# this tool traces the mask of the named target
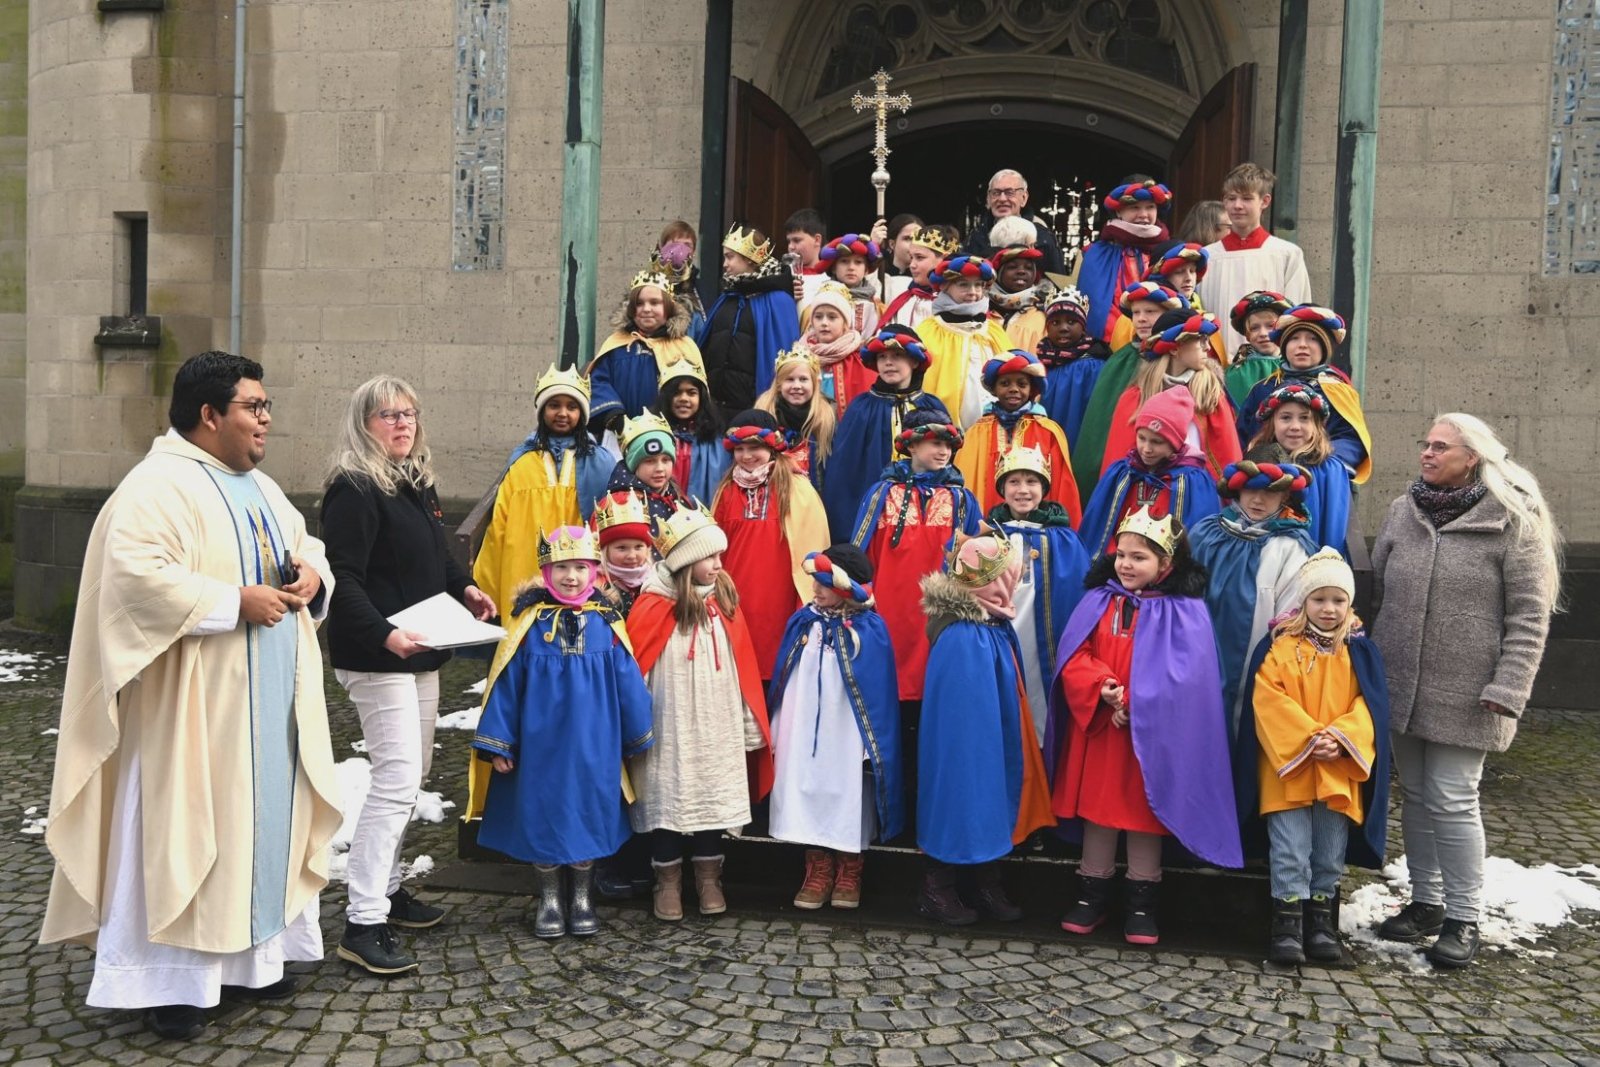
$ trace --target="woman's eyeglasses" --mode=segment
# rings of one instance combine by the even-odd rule
[[[390,426],[397,425],[403,420],[414,425],[418,423],[421,414],[420,409],[414,408],[395,410],[387,409],[376,412],[377,417]]]
[[[1442,454],[1461,446],[1440,441],[1417,440],[1416,445],[1422,454]]]

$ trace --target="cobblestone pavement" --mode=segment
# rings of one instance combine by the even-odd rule
[[[1600,1064],[1600,938],[1593,927],[1565,926],[1537,946],[1547,957],[1490,953],[1463,975],[1417,974],[1393,961],[1361,955],[1356,969],[1267,973],[1259,959],[1195,957],[1177,953],[760,920],[736,914],[663,928],[641,909],[607,909],[603,935],[586,942],[536,940],[525,922],[526,898],[454,893],[434,897],[453,908],[447,924],[412,937],[422,973],[386,982],[361,976],[331,956],[342,920],[340,893],[325,893],[322,919],[330,957],[320,965],[300,965],[308,984],[284,1006],[223,1004],[203,1038],[189,1045],[158,1042],[132,1015],[84,1007],[92,960],[84,948],[36,945],[51,864],[41,837],[21,834],[24,808],[47,806],[61,667],[58,661],[30,678],[0,685],[0,864],[7,886],[0,907],[0,1063],[378,1064],[811,1063],[903,1065],[984,1063],[1275,1063]],[[1484,787],[1493,854],[1566,865],[1600,861],[1600,717],[1535,711],[1508,757],[1493,759]],[[464,735],[442,735],[434,785],[460,801]],[[454,857],[454,828],[450,821],[414,832],[406,853],[429,852],[442,864]],[[447,669],[445,710],[471,702],[461,691],[483,668],[466,662]],[[354,715],[342,701],[333,705],[340,759],[356,735]],[[28,638],[0,632],[0,647],[28,648]]]

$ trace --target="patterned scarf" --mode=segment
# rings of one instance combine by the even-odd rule
[[[1080,358],[1090,355],[1095,346],[1099,344],[1098,340],[1087,336],[1075,344],[1064,346],[1058,346],[1049,341],[1048,337],[1041,338],[1036,348],[1036,353],[1048,370],[1065,366]]]
[[[997,283],[991,286],[989,293],[990,306],[995,310],[1008,314],[1047,304],[1057,291],[1055,285],[1048,280],[1042,280],[1034,285],[1017,292],[1008,292],[1001,289]]]
[[[824,367],[831,367],[858,352],[863,344],[862,335],[857,331],[851,328],[833,342],[821,342],[814,339],[809,333],[805,340],[805,344],[818,359]]]
[[[1475,482],[1459,487],[1437,487],[1429,485],[1419,477],[1410,486],[1410,495],[1436,530],[1460,517],[1477,504],[1486,495],[1487,487],[1481,482]]]

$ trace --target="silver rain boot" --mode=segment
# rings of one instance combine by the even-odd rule
[[[566,921],[562,891],[563,869],[559,866],[535,866],[535,882],[538,894],[534,911],[534,933],[541,938],[559,938],[566,934]]]
[[[591,936],[599,932],[600,922],[593,905],[594,867],[593,862],[580,865],[574,865],[570,867],[571,890],[567,924],[567,932],[574,936]]]

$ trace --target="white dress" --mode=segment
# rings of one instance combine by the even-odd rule
[[[684,834],[705,830],[725,830],[737,833],[751,819],[746,752],[763,744],[759,729],[743,700],[731,645],[721,616],[713,616],[708,626],[684,635],[676,627],[646,680],[654,710],[655,745],[628,763],[637,800],[630,807],[630,822],[637,833],[666,828]],[[645,591],[666,592],[658,576],[647,577]]]
[[[1009,537],[1013,550],[1024,562],[1018,583],[1013,593],[1013,602],[1016,612],[1012,625],[1020,646],[1025,692],[1029,702],[1037,743],[1042,745],[1049,711],[1048,706],[1046,680],[1041,673],[1037,634],[1033,615],[1037,597],[1037,587],[1034,581],[1034,568],[1030,559],[1030,550],[1020,533],[1011,533]],[[1039,524],[1015,521],[1007,525],[1037,529]]]
[[[867,755],[834,650],[823,648],[823,623],[812,623],[799,660],[786,683],[781,707],[772,725],[776,777],[771,794],[769,831],[774,838],[849,853],[863,852],[875,834],[875,806],[867,792]]]

